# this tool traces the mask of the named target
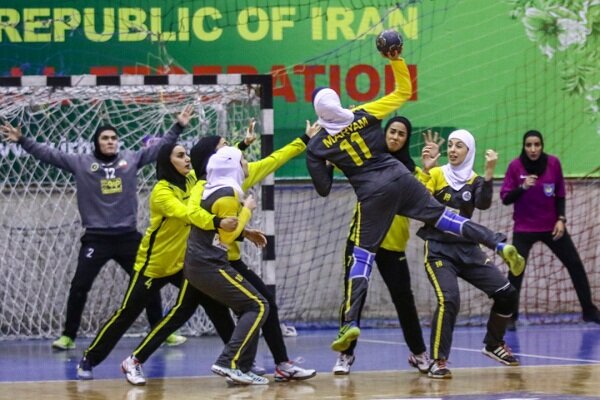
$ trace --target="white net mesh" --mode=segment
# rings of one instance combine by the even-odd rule
[[[0,305],[0,337],[6,338],[55,336],[61,332],[70,282],[75,270],[82,231],[76,203],[74,182],[70,174],[38,161],[22,150],[20,146],[3,142],[0,146],[3,161],[0,170]],[[174,116],[188,104],[193,104],[197,114],[179,140],[189,150],[201,135],[220,135],[234,142],[243,138],[243,130],[252,116],[258,119],[257,132],[261,132],[260,100],[254,87],[246,85],[192,85],[184,86],[103,86],[61,88],[39,87],[0,88],[0,119],[22,127],[23,134],[71,153],[91,152],[91,136],[99,124],[109,124],[117,128],[122,148],[138,149],[154,137],[166,132],[175,121]],[[79,335],[92,335],[119,305],[128,282],[128,276],[112,260],[104,267],[90,291],[79,331]],[[148,195],[155,181],[155,166],[150,164],[138,172],[139,214],[139,230],[143,232],[148,222]],[[200,309],[182,331],[189,334],[202,334],[211,331],[212,326]],[[172,286],[163,290],[163,307],[173,305],[177,292]],[[260,256],[249,247],[247,251],[249,264],[260,271]],[[128,332],[141,334],[148,327],[144,314]],[[256,159],[260,153],[260,140],[246,151],[247,159]],[[255,220],[260,221],[260,214],[255,214]]]
[[[343,293],[343,266],[344,248],[355,201],[353,190],[348,184],[336,184],[328,198],[319,198],[310,184],[276,184],[276,215],[278,304],[281,318],[301,325],[319,326],[336,324]],[[577,322],[581,320],[581,308],[566,269],[544,244],[538,243],[532,248],[522,290],[520,303],[521,317],[535,323],[558,322]],[[600,235],[600,226],[597,215],[600,208],[600,182],[596,179],[568,180],[567,214],[569,218],[568,228],[586,268],[593,296],[600,284],[600,274],[595,267],[600,256],[597,239]],[[423,224],[411,220],[411,236],[406,253],[411,275],[411,284],[420,318],[425,325],[429,325],[436,306],[436,300],[423,265],[423,241],[416,236],[416,230]],[[388,290],[385,286],[378,271],[374,268],[362,318],[364,323],[379,326],[398,325],[397,317]],[[492,303],[485,294],[460,279],[461,306],[458,323],[480,325],[485,323]],[[498,196],[500,182],[495,182],[493,207],[489,210],[475,212],[474,220],[508,234],[512,228],[512,207],[503,206]],[[487,251],[504,274],[508,270],[501,259]]]

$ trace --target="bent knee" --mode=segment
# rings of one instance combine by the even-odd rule
[[[492,297],[494,301],[494,303],[492,307],[492,311],[498,314],[510,316],[513,312],[515,307],[518,302],[518,293],[514,286],[509,284],[509,285],[495,293]]]

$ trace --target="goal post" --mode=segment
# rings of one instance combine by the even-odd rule
[[[83,153],[92,151],[92,135],[98,125],[109,124],[115,127],[119,135],[121,149],[139,149],[168,130],[183,107],[192,103],[196,114],[178,140],[189,150],[201,136],[220,135],[232,143],[242,140],[250,118],[256,118],[258,141],[245,151],[246,159],[253,161],[273,151],[274,122],[271,75],[224,74],[220,75],[169,75],[153,76],[131,75],[109,76],[29,76],[0,78],[0,121],[21,126],[24,135],[69,153]],[[76,267],[82,229],[75,199],[76,188],[71,174],[37,160],[22,149],[17,143],[1,142],[2,163],[0,169],[0,303],[0,339],[54,337],[62,331],[69,288]],[[103,322],[118,308],[130,278],[112,261],[102,269],[89,294],[79,332],[81,336],[94,335]],[[275,237],[273,176],[255,191],[261,207],[250,223],[266,232],[270,243],[263,252],[244,244],[244,256],[253,269],[274,284]],[[148,223],[148,198],[155,181],[155,165],[151,164],[138,171],[138,230],[143,233]],[[199,310],[182,329],[183,333],[196,335],[212,332],[213,328],[203,311]],[[168,285],[162,292],[165,311],[176,301],[177,289]],[[148,329],[143,313],[128,333],[143,333]]]

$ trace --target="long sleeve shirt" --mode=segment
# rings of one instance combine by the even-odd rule
[[[328,196],[333,180],[333,167],[326,164],[326,160],[332,163],[343,172],[354,189],[359,201],[363,200],[371,195],[375,191],[396,179],[401,175],[410,173],[408,169],[388,152],[381,126],[382,119],[399,108],[409,99],[412,92],[412,86],[408,69],[403,59],[390,60],[395,80],[395,91],[376,100],[353,109],[354,121],[347,127],[337,134],[331,136],[323,129],[313,137],[308,145],[306,159],[307,167],[316,190],[322,196]]]
[[[242,188],[244,192],[264,179],[270,174],[273,173],[291,159],[302,153],[306,149],[307,135],[294,140],[282,148],[275,151],[265,158],[252,162],[248,163],[248,177],[242,182]],[[190,198],[188,205],[188,216],[192,224],[201,229],[214,231],[215,227],[211,218],[207,218],[207,213],[201,205],[201,201],[206,181],[200,179],[191,191]],[[229,246],[228,255],[229,261],[235,261],[241,259],[241,254],[240,247],[238,242],[234,242]]]
[[[442,168],[436,167],[430,170],[430,177],[425,185],[429,192],[442,204],[446,206],[448,210],[467,218],[471,218],[475,209],[485,210],[491,208],[493,193],[493,184],[492,180],[486,181],[481,176],[474,174],[460,190],[454,190],[448,183],[445,178]],[[434,240],[442,242],[459,243],[473,243],[466,239],[461,237],[445,233],[430,225],[425,225],[418,230],[417,235],[425,240]]]
[[[195,176],[188,174],[185,191],[165,180],[161,180],[154,186],[149,199],[150,221],[137,253],[134,269],[138,271],[143,270],[144,276],[155,278],[170,276],[180,271],[183,267],[187,239],[191,226],[187,211],[187,204],[190,192],[196,181]],[[206,226],[212,221],[213,215],[202,209]]]
[[[508,166],[500,193],[501,198],[505,199],[514,189],[522,191],[514,203],[514,211],[513,216],[515,232],[552,232],[558,218],[558,214],[556,198],[564,198],[566,193],[563,174],[559,158],[548,154],[547,167],[542,175],[537,178],[535,185],[525,190],[519,188],[523,183],[528,175],[519,158],[513,160]]]
[[[137,151],[126,150],[120,151],[115,159],[109,163],[105,163],[96,158],[93,154],[69,154],[24,136],[18,141],[24,150],[40,161],[48,163],[73,174],[75,178],[77,202],[82,225],[86,230],[107,234],[133,231],[137,230],[137,213],[138,209],[137,186],[137,171],[144,166],[155,161],[161,146],[167,143],[174,143],[183,129],[179,124],[175,124],[160,140],[147,147]]]

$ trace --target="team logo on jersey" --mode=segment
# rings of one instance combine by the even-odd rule
[[[472,196],[471,192],[467,191],[466,191],[462,193],[462,199],[465,201],[470,201],[472,197]]]
[[[544,194],[548,197],[553,197],[555,192],[555,184],[553,183],[545,183],[544,185],[543,183]]]
[[[98,163],[94,162],[90,165],[90,168],[91,172],[96,172],[100,167],[100,165]]]
[[[121,159],[117,165],[117,168],[127,168],[128,164],[126,160],[122,159],[122,161]]]

